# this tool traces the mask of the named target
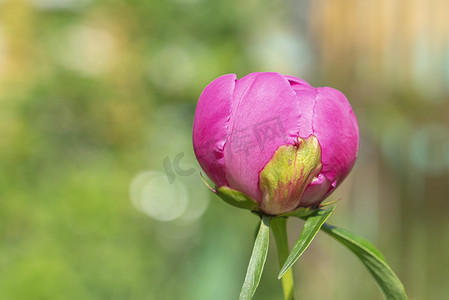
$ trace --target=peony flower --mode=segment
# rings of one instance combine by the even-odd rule
[[[358,124],[350,105],[345,96],[338,90],[328,87],[313,87],[302,79],[277,73],[252,73],[238,80],[235,74],[224,75],[214,80],[205,88],[200,97],[196,108],[193,126],[193,145],[196,157],[205,173],[216,184],[218,193],[226,193],[230,191],[254,202],[252,209],[270,215],[281,215],[295,210],[300,207],[317,207],[341,183],[354,165],[358,153],[359,137]]]

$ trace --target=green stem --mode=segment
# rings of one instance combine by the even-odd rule
[[[283,266],[289,254],[288,242],[287,235],[286,226],[287,222],[287,218],[280,217],[272,220],[271,225],[275,239],[277,248],[279,263],[280,267]],[[294,287],[293,272],[291,268],[282,276],[282,283],[284,296],[284,300],[294,300]]]

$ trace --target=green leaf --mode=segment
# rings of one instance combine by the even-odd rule
[[[266,216],[263,216],[261,222],[258,234],[255,241],[253,250],[245,278],[244,283],[242,287],[239,299],[242,300],[251,300],[256,290],[260,280],[266,259],[268,250],[269,242],[269,227],[270,217]]]
[[[297,241],[292,249],[279,274],[278,278],[281,278],[293,265],[297,260],[304,252],[310,244],[320,229],[323,224],[331,214],[335,207],[333,206],[327,209],[323,210],[320,209],[315,211],[314,213],[306,218],[304,226],[302,231]]]
[[[241,192],[230,188],[225,186],[221,186],[217,191],[217,195],[230,205],[240,208],[247,209],[253,211],[257,210],[258,208],[258,204],[248,196]]]
[[[384,296],[388,300],[399,299],[403,300],[408,299],[404,287],[398,277],[389,266],[382,255],[372,244],[360,237],[340,228],[327,224],[323,224],[322,230],[329,234],[353,252],[362,262],[367,268],[378,284]]]

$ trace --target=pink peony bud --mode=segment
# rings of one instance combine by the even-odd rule
[[[205,88],[200,97],[196,109],[193,127],[193,144],[196,156],[202,168],[219,189],[234,190],[244,194],[255,202],[258,210],[270,215],[278,215],[290,212],[299,207],[317,206],[339,185],[353,167],[358,153],[359,137],[358,124],[349,103],[343,94],[337,90],[327,87],[314,88],[304,81],[295,77],[282,75],[278,73],[251,73],[237,81],[235,74],[224,75],[216,79]]]

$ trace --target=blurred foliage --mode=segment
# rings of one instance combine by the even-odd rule
[[[201,181],[191,146],[191,125],[196,101],[204,86],[214,78],[225,73],[235,73],[240,77],[255,71],[277,71],[302,77],[316,85],[330,85],[342,90],[350,99],[360,123],[362,138],[360,157],[355,170],[333,197],[343,196],[331,221],[369,238],[379,247],[402,279],[412,299],[444,299],[449,297],[449,290],[445,282],[449,265],[449,220],[446,216],[449,204],[449,126],[448,122],[449,32],[446,1],[341,1],[275,1],[131,0],[0,0],[0,299],[235,299],[242,284],[258,221],[256,217],[228,206],[207,191]],[[373,281],[357,260],[327,237],[320,234],[295,267],[298,294],[304,299],[379,299],[380,295]],[[273,247],[269,254],[267,266],[255,299],[278,299],[281,294],[280,282],[275,279],[279,268]],[[186,153],[181,162],[182,169],[194,168],[194,175],[183,176],[171,169],[177,153]],[[292,238],[299,233],[300,221],[289,223]],[[168,184],[168,174],[175,174],[173,185]],[[162,164],[168,158],[170,169]]]

